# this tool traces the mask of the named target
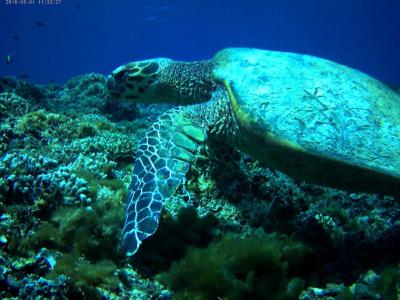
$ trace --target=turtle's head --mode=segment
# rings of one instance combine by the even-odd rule
[[[189,104],[207,101],[211,98],[211,95],[214,88],[214,84],[211,73],[212,65],[212,61],[183,62],[179,62],[164,58],[157,58],[148,60],[133,62],[123,65],[114,70],[107,80],[107,89],[110,96],[117,99],[124,99],[139,103],[164,103]]]
[[[124,99],[136,102],[148,103],[153,102],[159,102],[160,92],[160,87],[159,85],[163,68],[167,67],[171,62],[171,60],[162,58],[158,58],[156,59],[146,60],[128,63],[117,68],[108,76],[107,83],[107,89],[110,96],[119,99]]]

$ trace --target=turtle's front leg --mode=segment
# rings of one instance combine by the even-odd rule
[[[144,138],[139,143],[133,170],[133,175],[126,204],[125,224],[123,230],[123,242],[125,251],[128,256],[135,254],[143,240],[155,233],[158,225],[161,210],[164,204],[174,193],[183,179],[195,157],[196,153],[206,138],[205,129],[195,126],[190,113],[190,107],[183,107],[170,110],[163,114],[148,130]]]

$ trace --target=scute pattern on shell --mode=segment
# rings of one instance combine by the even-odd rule
[[[353,165],[362,166],[400,177],[400,117],[400,96],[380,82],[361,72],[330,61],[312,56],[254,49],[230,48],[221,51],[215,56],[216,66],[214,76],[220,81],[227,81],[234,90],[238,107],[251,119],[249,121],[255,132],[265,136],[269,135],[289,142],[307,152],[331,159],[336,159]]]

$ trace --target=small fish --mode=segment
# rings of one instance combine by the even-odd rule
[[[44,27],[44,23],[41,21],[37,21],[36,24],[38,27]]]
[[[18,35],[14,34],[12,38],[15,40],[19,40],[20,39]]]
[[[19,75],[16,77],[19,79],[28,79],[29,77],[29,75],[25,73],[23,73]]]
[[[5,63],[10,64],[13,62],[14,58],[14,54],[7,54],[6,58],[5,59]]]
[[[80,10],[80,5],[78,3],[76,6],[76,9]]]

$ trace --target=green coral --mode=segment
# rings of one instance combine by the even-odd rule
[[[176,299],[265,299],[267,294],[269,299],[295,299],[301,291],[304,285],[303,280],[309,280],[314,275],[318,273],[318,260],[304,244],[292,240],[284,236],[278,236],[272,235],[266,238],[251,237],[245,239],[232,235],[226,235],[221,240],[214,242],[204,249],[192,248],[183,259],[172,265],[169,271],[158,276],[160,281],[176,292]]]

